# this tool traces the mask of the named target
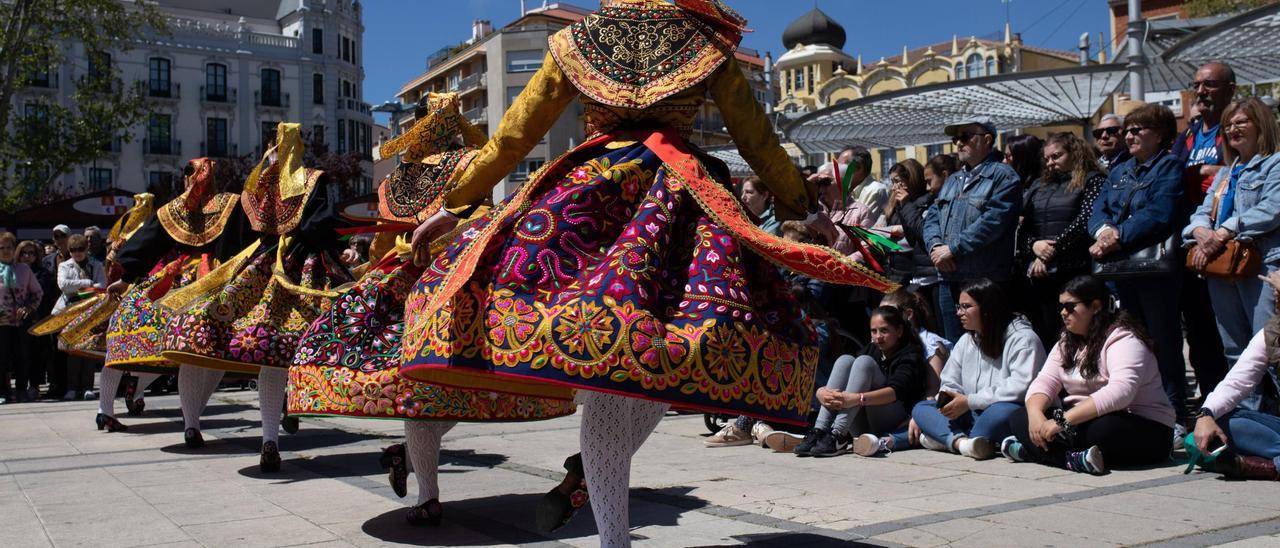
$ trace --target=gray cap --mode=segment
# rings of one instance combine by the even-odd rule
[[[990,117],[984,116],[970,116],[954,123],[945,126],[944,133],[948,136],[955,136],[962,127],[972,125],[978,125],[984,128],[986,131],[994,136],[998,133],[996,128]]]
[[[52,232],[55,233],[61,233],[65,235],[69,235],[71,231],[70,227],[65,224],[60,224],[53,227]]]

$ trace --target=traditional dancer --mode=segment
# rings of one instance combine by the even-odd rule
[[[222,165],[208,157],[191,160],[184,170],[184,192],[158,209],[155,215],[133,229],[133,236],[114,254],[121,271],[120,279],[107,288],[109,294],[122,296],[117,310],[111,317],[107,334],[107,351],[101,383],[105,392],[109,376],[128,371],[139,377],[177,373],[180,403],[184,419],[184,442],[190,449],[203,446],[199,420],[204,408],[223,377],[223,372],[189,365],[179,365],[162,357],[161,339],[172,313],[155,302],[170,292],[193,283],[243,247],[249,237],[247,220],[239,210],[238,182],[221,175]],[[129,410],[142,409],[142,398]],[[220,192],[218,185],[229,187]]]
[[[585,389],[581,437],[582,458],[602,546],[629,545],[627,493],[631,458],[671,405],[797,424],[806,423],[819,351],[813,332],[774,264],[829,282],[892,290],[892,284],[829,248],[784,241],[758,229],[729,190],[727,169],[684,140],[706,94],[712,95],[741,154],[774,194],[777,219],[818,221],[816,197],[785,154],[734,57],[744,21],[714,0],[603,0],[601,9],[549,38],[550,53],[446,200],[446,208],[418,227],[413,238],[414,259],[429,265],[407,301],[402,374],[428,383],[546,396],[551,390]],[[539,141],[573,99],[581,95],[591,139],[536,172],[519,191],[467,229],[443,253],[431,254],[428,243],[457,226],[458,214],[480,201]]]
[[[407,380],[398,374],[405,297],[423,270],[408,260],[409,248],[404,243],[377,261],[352,289],[342,294],[311,326],[301,340],[289,374],[289,413],[403,420],[407,443],[384,449],[383,461],[397,495],[406,496],[406,451],[418,482],[418,502],[405,516],[412,524],[438,524],[442,518],[437,472],[441,439],[458,421],[492,422],[542,420],[573,414],[575,407],[571,400],[500,394],[489,390],[448,388]],[[418,120],[408,133],[381,146],[383,156],[404,152],[399,167],[379,187],[379,214],[385,225],[379,229],[377,248],[400,232],[411,230],[442,207],[443,195],[455,185],[457,174],[469,164],[485,137],[461,116],[456,94],[428,94],[414,117]],[[467,146],[458,144],[460,136]]]
[[[215,370],[257,374],[263,442],[259,469],[266,473],[280,470],[278,436],[285,404],[287,373],[301,335],[338,293],[330,290],[353,279],[339,259],[343,244],[335,229],[342,225],[329,194],[329,179],[320,171],[302,167],[304,149],[297,123],[280,123],[277,129],[277,140],[246,180],[240,203],[257,240],[204,278],[163,298],[159,304],[180,311],[170,320],[162,341],[164,359]]]

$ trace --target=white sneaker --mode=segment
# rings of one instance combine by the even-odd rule
[[[856,454],[866,457],[871,457],[883,454],[887,454],[891,452],[888,446],[889,437],[878,437],[872,434],[867,433],[861,435],[854,439],[852,451]]]
[[[765,446],[764,439],[775,430],[773,428],[763,421],[757,421],[753,426],[751,430],[751,435],[755,443],[759,443],[762,447]]]
[[[83,398],[85,401],[98,400],[98,393],[92,390],[86,390],[83,394]]]
[[[995,454],[995,448],[993,443],[984,437],[978,437],[974,438],[963,438],[957,442],[957,447],[959,454],[978,460],[987,460],[993,458]]]
[[[717,433],[705,439],[703,444],[707,447],[725,447],[749,445],[753,443],[752,438],[750,433],[736,428],[735,424],[729,423]]]
[[[797,446],[804,440],[804,436],[789,433],[789,432],[775,430],[765,436],[763,442],[767,447],[775,452],[786,453],[792,453]]]
[[[924,448],[935,451],[946,452],[951,452],[951,449],[947,445],[928,436],[923,434],[919,435],[919,441]]]
[[[1181,423],[1175,423],[1173,429],[1172,446],[1172,451],[1178,451],[1184,449],[1184,440],[1188,432],[1187,428]]]

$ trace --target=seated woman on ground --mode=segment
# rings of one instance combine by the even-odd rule
[[[1227,448],[1206,469],[1234,478],[1280,481],[1280,391],[1276,381],[1280,374],[1276,366],[1280,361],[1280,316],[1275,316],[1268,321],[1263,329],[1254,335],[1236,363],[1205,401],[1196,421],[1193,436],[1198,450],[1205,454],[1223,445]],[[1276,297],[1280,300],[1280,271],[1263,278],[1273,287]]]
[[[903,287],[884,296],[880,306],[893,306],[899,308],[913,328],[918,334],[922,343],[926,362],[928,366],[925,393],[928,399],[933,399],[940,388],[940,376],[953,346],[951,342],[932,330],[936,327],[931,316],[929,301],[921,294]],[[908,425],[907,436],[908,445],[897,444],[891,449],[899,451],[920,446],[920,429],[913,418]],[[855,451],[859,448],[855,439]]]
[[[1028,391],[1025,412],[1009,418],[1013,435],[1004,438],[1000,451],[1013,462],[1034,462],[1097,475],[1107,473],[1107,465],[1150,465],[1168,460],[1175,413],[1164,392],[1156,356],[1139,322],[1121,309],[1104,282],[1090,276],[1078,276],[1067,283],[1058,298],[1064,331]],[[1066,396],[1058,403],[1059,393]]]
[[[827,286],[822,281],[784,270],[782,275],[791,285],[790,292],[800,302],[802,312],[814,327],[818,341],[818,347],[822,349],[817,374],[818,382],[823,382],[831,369],[823,366],[830,363],[827,354],[830,329],[828,316],[819,299]],[[790,436],[775,437],[775,443],[767,444],[766,439],[776,431],[767,423],[742,415],[723,427],[720,431],[703,440],[706,447],[724,447],[757,444],[764,444],[776,451],[790,451],[795,444]],[[790,241],[813,244],[823,242],[823,236],[815,229],[798,221],[787,221],[780,225],[779,230],[784,238]]]
[[[826,386],[817,390],[817,398],[822,406],[814,428],[793,451],[798,456],[830,457],[844,453],[852,444],[860,455],[871,456],[907,446],[907,426],[910,419],[910,409],[924,396],[927,376],[923,347],[916,332],[897,307],[882,306],[872,311],[870,337],[874,347],[866,354],[857,358],[846,354],[838,358]]]
[[[980,279],[965,286],[959,297],[956,312],[965,333],[956,344],[941,374],[941,387],[935,399],[921,401],[913,408],[912,417],[921,430],[920,443],[927,449],[957,453],[979,460],[993,458],[996,449],[994,440],[1002,440],[1010,434],[1008,417],[1021,412],[1028,385],[1044,361],[1046,352],[1027,319],[1013,312],[1005,292],[999,285],[987,279]]]

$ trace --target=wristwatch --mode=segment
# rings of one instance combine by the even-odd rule
[[[1212,410],[1206,407],[1202,407],[1199,411],[1196,417],[1198,419],[1204,417],[1208,417],[1212,419],[1216,419]]]

